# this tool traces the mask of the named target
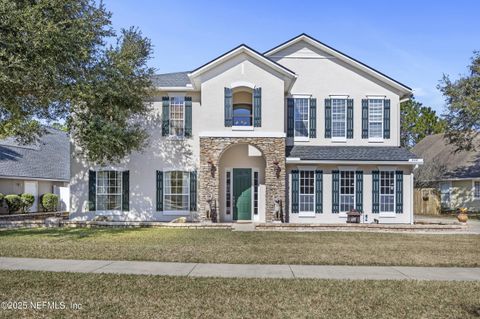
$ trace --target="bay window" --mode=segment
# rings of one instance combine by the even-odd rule
[[[331,124],[332,130],[332,138],[338,138],[342,139],[346,138],[346,121],[347,117],[346,115],[347,99],[332,99],[331,106],[331,118],[332,126]]]
[[[190,180],[189,172],[179,171],[171,171],[165,172],[164,181],[164,211],[172,211],[176,212],[185,211],[185,212],[189,211],[189,178]]]

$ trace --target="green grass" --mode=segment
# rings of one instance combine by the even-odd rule
[[[203,230],[144,228],[140,229],[82,228],[43,228],[0,231],[0,256],[77,259],[145,260],[152,261],[226,263],[295,264],[380,265],[451,266],[480,267],[480,235],[399,234],[387,233],[333,232],[234,232],[226,230]]]
[[[356,318],[468,318],[473,317],[480,306],[480,282],[426,282],[404,281],[344,281],[322,280],[280,279],[235,279],[201,278],[122,275],[104,274],[86,274],[13,271],[0,271],[0,300],[34,302],[49,301],[64,302],[68,308],[71,303],[81,304],[81,310],[0,310],[0,317],[23,318],[167,318],[177,317],[190,318]]]

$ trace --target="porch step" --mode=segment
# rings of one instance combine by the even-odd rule
[[[233,231],[247,231],[245,232],[251,231],[255,231],[255,224],[249,222],[247,223],[233,223],[232,226]]]

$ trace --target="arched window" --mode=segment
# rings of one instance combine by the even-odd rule
[[[252,105],[253,97],[253,93],[251,88],[243,87],[233,89],[233,126],[253,126],[253,109]]]

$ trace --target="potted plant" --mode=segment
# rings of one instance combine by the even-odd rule
[[[462,223],[466,223],[468,219],[468,217],[467,212],[468,212],[467,208],[462,207],[464,208],[459,208],[457,211],[457,217],[458,221]]]

